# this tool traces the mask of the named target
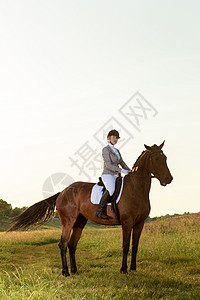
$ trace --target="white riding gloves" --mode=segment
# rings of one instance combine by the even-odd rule
[[[127,170],[122,168],[121,171],[121,173],[128,174],[130,172]]]

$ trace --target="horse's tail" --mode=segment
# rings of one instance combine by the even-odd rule
[[[22,213],[18,216],[14,218],[13,219],[12,221],[13,225],[6,231],[10,231],[23,230],[29,228],[27,227],[35,226],[39,226],[51,220],[54,215],[54,212],[56,204],[56,200],[60,193],[58,193],[48,198],[38,202],[28,208]]]

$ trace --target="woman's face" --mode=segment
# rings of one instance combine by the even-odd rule
[[[118,137],[112,135],[112,136],[109,137],[110,142],[114,145],[117,143],[118,139]]]

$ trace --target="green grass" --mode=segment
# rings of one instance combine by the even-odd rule
[[[137,260],[137,272],[131,272],[127,275],[120,274],[119,270],[121,266],[122,254],[122,239],[121,228],[111,228],[97,229],[89,227],[84,230],[76,252],[79,275],[74,275],[66,278],[61,275],[61,262],[58,242],[60,238],[61,230],[59,229],[23,232],[0,233],[0,299],[170,299],[200,299],[200,214],[192,214],[190,215],[171,219],[159,220],[146,224],[141,237]],[[127,260],[130,266],[130,254]]]

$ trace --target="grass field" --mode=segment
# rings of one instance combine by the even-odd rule
[[[61,262],[58,242],[60,238],[61,230],[57,229],[23,232],[0,233],[0,299],[171,299],[200,299],[200,213],[185,216],[154,221],[145,225],[140,241],[137,260],[137,271],[124,275],[119,273],[122,257],[122,239],[121,228],[107,228],[97,229],[89,227],[84,230],[77,249],[77,264],[79,275],[74,275],[66,278],[61,275]],[[130,265],[130,254],[128,261]]]

